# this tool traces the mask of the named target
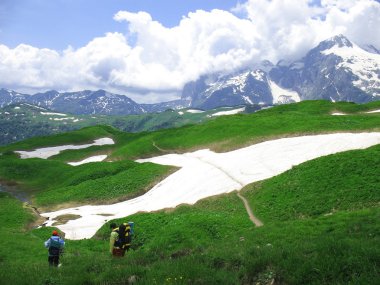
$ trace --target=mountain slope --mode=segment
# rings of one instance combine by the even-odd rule
[[[27,102],[43,107],[62,112],[68,112],[76,114],[94,114],[115,115],[140,114],[145,112],[138,104],[126,96],[119,95],[107,92],[103,90],[91,91],[85,90],[87,91],[77,92],[60,93],[56,91],[51,91],[44,93],[39,93],[29,97]]]
[[[340,35],[322,42],[316,47],[307,53],[303,59],[289,65],[278,65],[270,71],[270,77],[282,86],[295,90],[299,93],[302,100],[307,100],[324,99],[334,101],[350,101],[361,103],[372,101],[380,99],[380,55],[367,52],[351,42],[344,36]]]
[[[0,108],[2,108],[8,105],[17,103],[21,102],[25,102],[27,99],[28,95],[22,94],[19,93],[14,91],[2,88],[0,90]]]
[[[229,106],[239,104],[279,104],[297,102],[301,100],[314,100],[323,99],[331,101],[347,101],[359,103],[374,101],[380,99],[380,55],[375,52],[369,52],[352,43],[351,43],[343,34],[324,41],[308,52],[304,58],[290,63],[281,61],[276,65],[266,62],[257,68],[253,67],[247,70],[230,74],[217,74],[205,75],[198,80],[185,85],[182,94],[182,100],[191,100],[191,106],[207,109],[219,106]],[[372,51],[375,49],[366,49]]]
[[[266,105],[286,103],[299,102],[300,100],[297,92],[285,89],[278,86],[269,78],[267,73],[260,69],[255,69],[233,74],[225,75],[215,75],[205,76],[195,82],[189,83],[185,86],[182,95],[182,99],[191,101],[191,106],[206,109],[210,109],[222,106],[232,106],[242,104],[255,104]]]

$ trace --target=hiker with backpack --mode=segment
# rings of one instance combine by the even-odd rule
[[[46,241],[45,242],[45,247],[48,248],[48,261],[50,266],[56,266],[56,268],[59,264],[59,258],[63,250],[65,243],[63,239],[59,236],[57,231],[55,230],[54,230],[51,237]]]
[[[134,223],[130,222],[129,223],[125,223],[121,224],[118,228],[115,223],[111,223],[110,226],[111,230],[110,239],[110,253],[114,256],[121,257],[125,255],[125,252],[129,250],[131,243],[133,231],[133,224]]]

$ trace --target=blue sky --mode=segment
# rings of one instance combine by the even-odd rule
[[[343,34],[358,45],[371,44],[380,49],[380,0],[243,0],[238,4],[237,0],[50,0],[0,0],[0,87],[31,94],[48,90],[69,91],[104,89],[111,92],[127,95],[139,103],[161,102],[178,99],[185,84],[202,76],[214,73],[226,73],[247,68],[256,68],[262,60],[269,60],[275,64],[280,60],[293,61],[301,58],[321,41],[338,34]]]
[[[168,28],[178,25],[179,21],[190,12],[200,9],[208,11],[214,9],[229,10],[237,5],[238,0],[192,0],[186,1],[174,0],[62,0],[1,0],[0,25],[0,42],[11,48],[23,43],[42,48],[49,48],[63,51],[69,44],[75,48],[81,47],[95,37],[101,36],[108,32],[126,32],[125,23],[119,23],[113,20],[113,16],[120,10],[126,10],[132,12],[145,11],[149,13],[154,20],[158,21]]]

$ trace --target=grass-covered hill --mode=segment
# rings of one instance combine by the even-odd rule
[[[255,214],[264,222],[264,226],[257,228],[251,223],[241,200],[233,193],[205,199],[192,206],[188,205],[152,213],[140,213],[117,221],[133,220],[136,226],[132,250],[122,259],[112,259],[108,253],[108,224],[101,228],[93,239],[77,241],[68,240],[61,268],[48,270],[47,253],[42,244],[51,234],[51,228],[31,229],[36,218],[32,211],[10,195],[0,192],[0,283],[9,284],[129,284],[133,279],[139,284],[378,284],[380,265],[380,191],[380,145],[371,148],[332,155],[304,163],[282,174],[267,180],[249,185],[240,191],[248,200]],[[367,111],[380,109],[380,102],[363,105],[311,101],[276,107],[253,114],[221,117],[203,124],[146,133],[123,133],[111,127],[97,126],[55,136],[35,138],[0,148],[0,177],[4,183],[17,183],[18,187],[31,195],[32,204],[38,208],[55,208],[75,204],[112,202],[140,195],[175,169],[149,163],[137,164],[129,159],[172,152],[181,152],[208,147],[218,151],[231,150],[257,142],[279,137],[343,131],[380,131],[380,113],[366,114]],[[114,139],[117,144],[64,152],[47,160],[37,159],[20,160],[12,151],[38,147],[87,142],[106,136]],[[79,160],[100,153],[108,154],[110,162],[92,163],[74,167],[67,165],[65,161]],[[334,111],[349,114],[345,116],[331,116]]]
[[[51,135],[75,130],[90,126],[103,125],[110,125],[122,131],[131,132],[154,131],[154,130],[171,128],[191,124],[197,124],[214,118],[213,114],[224,111],[234,109],[229,107],[210,110],[202,112],[194,112],[190,109],[178,110],[169,110],[159,113],[150,113],[139,115],[116,116],[96,115],[77,115],[60,113],[26,103],[18,103],[0,109],[0,145],[5,145],[33,137]],[[249,113],[259,110],[261,106],[247,106],[244,113]]]

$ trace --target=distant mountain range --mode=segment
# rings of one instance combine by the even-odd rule
[[[213,74],[205,75],[195,81],[187,83],[184,87],[180,99],[173,101],[154,104],[138,104],[126,96],[110,93],[103,90],[93,91],[68,92],[62,93],[55,91],[50,91],[33,95],[21,94],[11,90],[0,89],[0,108],[15,103],[24,102],[56,111],[77,114],[129,115],[163,111],[167,109],[198,108],[207,110],[223,106],[247,105],[264,104],[262,105],[281,104],[309,100],[324,99],[332,101],[350,101],[358,103],[380,100],[380,52],[376,47],[368,46],[362,48],[349,41],[345,36],[339,35],[322,42],[316,47],[309,51],[304,58],[293,62],[280,61],[275,65],[268,61],[264,61],[258,66],[229,74]]]
[[[115,115],[141,114],[146,112],[140,105],[129,98],[127,96],[110,93],[103,90],[93,91],[88,90],[77,92],[70,92],[60,93],[54,90],[43,93],[39,93],[32,95],[22,94],[12,91],[4,89],[0,89],[0,108],[11,104],[24,102],[52,110],[67,113],[78,114],[92,114]]]
[[[247,104],[279,104],[309,100],[324,99],[332,101],[350,101],[358,103],[363,103],[380,99],[380,52],[370,45],[366,50],[352,43],[342,34],[322,42],[316,47],[309,51],[303,59],[293,62],[288,62],[281,61],[275,65],[268,61],[262,62],[261,66],[255,69],[250,69],[232,74],[224,75],[215,74],[202,77],[196,81],[185,85],[181,99],[189,101],[191,106],[207,109],[222,105]]]

